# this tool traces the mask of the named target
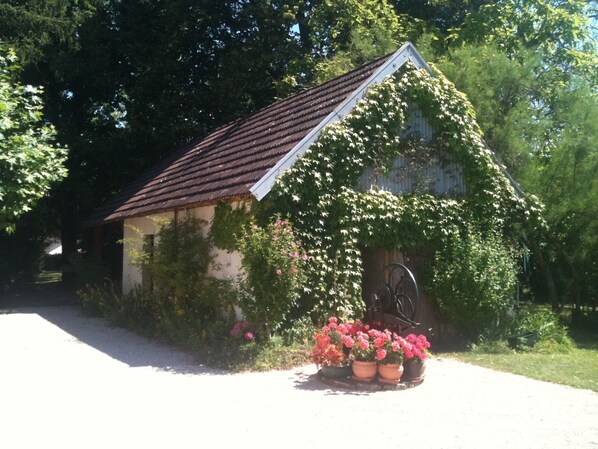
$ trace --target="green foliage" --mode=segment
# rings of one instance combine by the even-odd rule
[[[116,290],[113,284],[108,282],[100,284],[86,284],[76,291],[79,299],[79,304],[83,312],[89,315],[96,316],[102,316],[114,319],[120,316],[119,310],[121,301],[120,294]]]
[[[479,228],[496,228],[514,237],[518,231],[516,223],[527,227],[539,211],[533,198],[522,198],[517,194],[483,142],[470,104],[439,71],[434,78],[426,71],[407,66],[403,72],[385,82],[372,87],[346,118],[325,128],[318,139],[277,182],[271,194],[273,202],[279,210],[291,216],[305,247],[309,248],[310,258],[307,269],[306,291],[311,309],[319,316],[334,314],[345,316],[359,316],[364,306],[361,296],[361,270],[360,245],[374,246],[404,250],[424,244],[437,249],[444,247],[447,239],[465,228],[465,221]],[[450,155],[462,166],[468,189],[468,194],[457,198],[440,198],[429,195],[396,195],[376,189],[361,193],[355,187],[364,168],[372,167],[382,174],[388,170],[397,156],[413,154],[413,145],[398,138],[406,116],[413,111],[406,104],[416,105],[436,131],[437,139],[429,145]]]
[[[258,340],[248,343],[239,344],[236,340],[224,339],[198,348],[196,352],[198,359],[212,366],[237,372],[248,371],[268,371],[276,369],[287,369],[305,365],[311,362],[311,345],[298,342],[286,342],[282,337],[276,336],[267,340]]]
[[[147,259],[144,265],[156,291],[159,295],[172,300],[174,304],[183,303],[188,299],[195,296],[204,288],[208,270],[213,260],[213,255],[211,251],[211,242],[204,237],[204,230],[205,222],[187,215],[186,217],[173,220],[159,229],[155,236],[155,246],[152,253]],[[212,309],[211,305],[206,304],[206,309]],[[149,247],[144,252],[152,251]]]
[[[494,336],[502,333],[508,324],[507,315],[512,303],[517,271],[512,251],[505,244],[500,236],[493,232],[482,235],[479,231],[470,230],[461,236],[454,236],[449,239],[447,247],[437,252],[434,263],[433,288],[434,295],[438,302],[441,312],[470,338],[475,339],[481,336]]]
[[[227,334],[232,322],[232,306],[237,300],[237,293],[231,281],[217,279],[207,273],[212,262],[211,243],[204,235],[204,221],[187,216],[162,224],[155,236],[155,246],[143,245],[143,236],[131,239],[127,245],[131,252],[130,257],[144,270],[149,281],[124,295],[117,294],[111,284],[103,281],[87,282],[79,292],[83,309],[100,313],[115,324],[132,328],[144,334],[155,336],[170,342],[191,347],[218,339]],[[88,270],[94,273],[98,270]]]
[[[200,341],[214,337],[214,326],[222,326],[222,314],[228,304],[229,285],[207,274],[213,259],[211,242],[204,236],[204,222],[189,215],[172,221],[160,227],[155,236],[155,248],[145,248],[146,257],[142,265],[151,281],[140,294],[149,296],[152,303],[152,311],[156,316],[157,333],[172,341],[190,343],[196,340]],[[147,255],[148,250],[153,253]]]
[[[210,228],[210,236],[216,247],[222,249],[229,251],[233,251],[238,250],[238,243],[246,225],[249,223],[250,215],[246,210],[244,203],[234,209],[230,203],[219,202],[215,207],[214,216]]]
[[[239,246],[242,256],[242,265],[246,276],[242,283],[244,292],[239,299],[239,303],[246,318],[265,335],[270,335],[271,331],[279,329],[285,320],[289,320],[292,310],[297,307],[297,300],[305,279],[304,266],[308,257],[298,242],[292,227],[288,221],[279,219],[264,228],[256,225],[249,226],[239,242]]]
[[[462,45],[441,58],[436,62],[448,78],[454,80],[457,88],[466,94],[475,108],[477,120],[484,133],[484,139],[517,179],[530,162],[530,152],[541,148],[545,140],[543,125],[546,121],[533,118],[542,112],[535,109],[534,104],[530,99],[537,93],[538,85],[534,72],[538,64],[536,55],[521,51],[517,60],[511,58],[499,48],[491,45]]]
[[[515,319],[512,325],[511,331],[513,334],[530,333],[537,333],[540,344],[540,350],[547,351],[551,346],[555,345],[561,350],[565,350],[572,347],[572,341],[568,334],[567,328],[561,323],[558,315],[548,307],[535,305],[528,305],[517,309]]]
[[[101,0],[5,0],[0,5],[0,40],[18,43],[19,54],[28,62],[36,62],[43,57],[45,51],[54,43],[59,42],[66,46],[77,46],[77,31],[79,26],[94,13],[95,7],[99,5]]]
[[[38,199],[46,195],[53,184],[66,176],[66,170],[64,164],[66,157],[66,149],[54,145],[55,129],[42,120],[42,111],[41,88],[20,85],[17,81],[17,74],[20,69],[15,55],[12,51],[7,51],[0,45],[0,230],[13,231],[15,223],[19,216],[30,210]]]
[[[313,84],[318,84],[340,75],[377,57],[390,53],[404,43],[411,40],[418,30],[420,23],[415,18],[397,14],[391,3],[386,0],[352,0],[332,1],[328,0],[323,2],[314,8],[310,18],[311,39],[316,44],[318,57],[315,63]]]
[[[598,82],[598,58],[596,54],[596,43],[591,39],[588,2],[581,0],[505,0],[484,5],[478,10],[467,15],[462,26],[454,30],[449,39],[458,42],[489,42],[501,47],[507,56],[516,54],[522,49],[534,49],[542,60],[542,67],[538,67],[538,74],[543,80],[557,83],[565,81],[572,73],[583,74],[594,81]],[[550,66],[552,70],[545,70],[545,66]]]

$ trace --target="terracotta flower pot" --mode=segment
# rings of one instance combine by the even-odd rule
[[[411,381],[418,381],[422,379],[425,374],[426,364],[425,360],[421,360],[414,358],[410,359],[406,359],[403,364],[404,370],[401,380],[402,382]]]
[[[381,382],[392,383],[398,383],[403,373],[404,369],[401,363],[395,364],[378,364],[378,373]]]
[[[368,382],[372,380],[376,376],[377,370],[377,363],[374,361],[360,361],[354,360],[351,365],[354,379],[361,381]]]

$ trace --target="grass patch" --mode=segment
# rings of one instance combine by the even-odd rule
[[[311,347],[306,343],[294,343],[288,344],[280,337],[275,337],[268,341],[239,343],[238,341],[225,341],[197,348],[194,353],[199,361],[213,367],[228,370],[235,372],[280,370],[287,369],[311,363]]]
[[[522,375],[531,378],[571,386],[577,388],[589,389],[598,392],[598,336],[593,332],[571,332],[574,343],[572,348],[562,350],[558,347],[539,344],[536,348],[523,351],[516,351],[509,349],[507,345],[493,344],[486,347],[479,347],[472,350],[447,352],[438,355],[500,371]]]
[[[61,281],[62,276],[62,272],[60,271],[42,271],[36,275],[35,279],[35,283],[39,284],[40,283],[48,283],[57,282]]]

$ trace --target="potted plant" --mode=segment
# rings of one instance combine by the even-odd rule
[[[316,343],[312,351],[312,360],[320,369],[321,374],[325,377],[332,378],[340,378],[349,376],[351,372],[349,362],[343,341],[343,337],[348,333],[346,325],[339,324],[337,317],[330,317],[328,324],[322,327],[320,331],[314,334],[314,338]]]
[[[373,337],[377,331],[369,329],[366,325],[360,328],[353,326],[354,332],[352,335],[346,335],[343,341],[346,347],[350,348],[350,356],[353,364],[351,364],[353,375],[356,380],[369,382],[374,378],[377,372],[376,353],[376,348],[373,342]]]
[[[405,346],[403,347],[404,359],[404,371],[400,381],[417,381],[423,379],[426,366],[425,361],[429,358],[428,351],[427,351],[431,346],[425,335],[421,334],[420,335],[410,334],[405,337]]]
[[[404,338],[387,330],[382,331],[375,331],[374,340],[374,345],[376,348],[376,357],[378,364],[378,373],[381,381],[388,383],[398,383],[401,378],[403,371],[403,366],[404,350],[407,344]]]

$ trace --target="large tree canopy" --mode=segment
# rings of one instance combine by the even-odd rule
[[[63,164],[66,158],[66,150],[54,144],[54,128],[42,120],[42,102],[39,88],[20,85],[16,79],[16,72],[19,68],[15,54],[0,47],[0,230],[12,231],[19,216],[32,208],[36,200],[47,194],[52,184],[65,176],[66,172]]]
[[[22,74],[22,84],[44,85],[45,118],[56,126],[58,142],[70,149],[67,180],[54,192],[48,206],[60,215],[65,253],[72,252],[84,218],[96,207],[173,148],[284,96],[325,80],[393,50],[408,40],[415,42],[428,61],[435,63],[472,101],[487,142],[527,192],[537,194],[545,204],[548,227],[533,238],[536,259],[553,278],[552,298],[596,298],[598,281],[591,255],[598,250],[595,182],[598,134],[597,102],[596,1],[572,0],[225,0],[221,1],[189,0],[6,0],[0,4],[0,41],[10,42],[27,63]],[[534,292],[542,300],[547,277]]]

